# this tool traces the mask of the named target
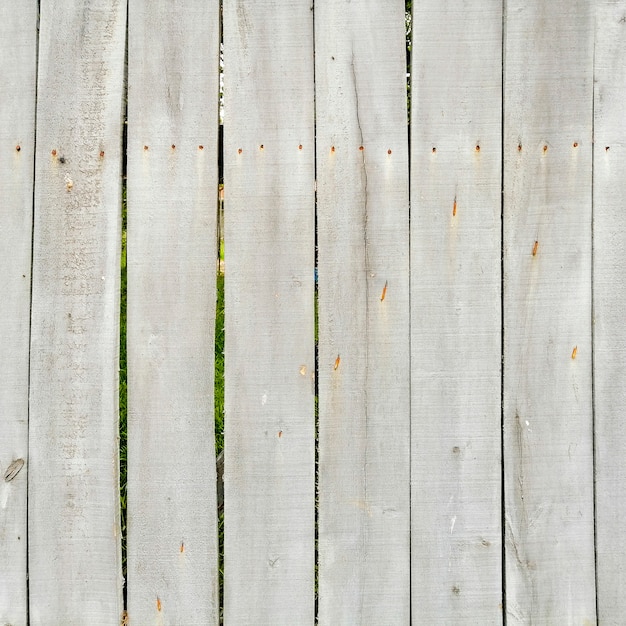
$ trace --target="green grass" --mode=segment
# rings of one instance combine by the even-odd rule
[[[224,427],[224,346],[225,336],[224,323],[225,319],[224,314],[224,283],[225,279],[224,274],[219,273],[217,277],[217,294],[215,328],[215,377],[214,388],[215,410],[215,428],[216,454],[218,454],[223,450]]]
[[[224,288],[225,277],[223,273],[217,273],[217,293],[215,327],[215,377],[214,382],[215,420],[215,430],[216,456],[222,451],[224,446],[224,359],[225,323]],[[223,510],[218,515],[219,563],[219,584],[220,606],[223,606],[224,553],[224,515]],[[220,259],[223,259],[223,240],[220,244]]]

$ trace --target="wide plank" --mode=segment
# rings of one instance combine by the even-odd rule
[[[413,35],[411,83],[411,538],[412,619],[414,624],[497,624],[502,622],[501,500],[501,262],[501,73],[502,2],[478,0],[464,3],[436,0],[413,3]]]
[[[219,36],[219,3],[215,0],[185,0],[181,2],[137,0],[129,6],[128,177],[127,237],[128,481],[128,617],[135,624],[173,624],[205,626],[219,622],[217,506],[214,423],[214,343],[217,257],[216,238],[218,173],[217,163]]]
[[[506,612],[508,624],[595,624],[594,504],[591,313],[591,246],[593,59],[594,19],[591,3],[581,0],[552,2],[517,0],[507,3],[504,78],[504,252],[504,483],[505,509]]]
[[[626,612],[626,535],[622,529],[626,515],[626,430],[623,409],[626,403],[626,328],[623,317],[626,306],[626,213],[626,126],[624,122],[624,103],[626,99],[626,39],[624,35],[626,12],[625,4],[605,0],[596,3],[594,71],[595,81],[594,106],[593,213],[593,271],[594,343],[595,437],[597,600],[599,623],[615,625],[623,623]]]
[[[225,520],[225,623],[281,625],[313,624],[314,616],[315,381],[314,326],[314,260],[315,256],[313,14],[310,0],[224,2],[225,192],[226,307],[224,516]]]
[[[25,626],[27,622],[27,534],[28,393],[31,259],[34,149],[37,30],[37,1],[21,0],[14,3],[0,3],[0,94],[0,170],[1,174],[0,201],[2,208],[0,219],[0,291],[4,296],[0,303],[0,378],[2,385],[0,396],[0,420],[2,424],[2,436],[0,440],[0,571],[0,623]]]
[[[315,4],[318,268],[319,284],[319,376],[319,624],[408,624],[410,615],[409,472],[409,223],[407,91],[404,1],[354,3],[325,0]]]
[[[118,0],[68,1],[41,0],[40,10],[33,260],[28,496],[30,624],[82,624],[117,625],[121,621],[122,599],[118,470],[118,383],[122,129],[126,4]]]

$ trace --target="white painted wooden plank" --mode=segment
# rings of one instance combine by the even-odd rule
[[[409,354],[409,284],[408,145],[404,1],[382,3],[375,1],[358,4],[325,0],[315,4],[319,305],[319,618],[320,624],[408,624],[410,615]]]
[[[626,537],[623,526],[626,515],[626,427],[623,410],[626,403],[626,327],[623,321],[626,304],[626,214],[626,125],[624,121],[624,103],[626,99],[626,4],[605,0],[596,3],[594,68],[595,86],[594,102],[593,221],[593,265],[595,436],[597,599],[599,624],[622,625],[626,611]]]
[[[310,0],[259,0],[224,3],[225,129],[225,184],[227,199],[225,210],[226,288],[225,422],[225,623],[239,624],[313,624],[314,617],[314,199],[313,14]]]
[[[121,183],[121,145],[126,5],[119,0],[61,1],[42,0],[40,25],[34,230],[29,451],[30,458],[28,496],[30,624],[119,624],[122,611],[118,469],[118,399],[119,285]]]
[[[592,3],[558,1],[552,2],[517,0],[507,3],[505,32],[504,149],[504,426],[506,607],[508,624],[595,624],[595,611],[591,351],[591,227],[593,52],[594,29]]]
[[[217,176],[219,22],[218,0],[187,0],[180,2],[138,0],[130,4],[129,25],[127,302],[128,306],[128,614],[132,623],[203,625],[219,623],[217,515],[213,393],[216,262]]]
[[[415,624],[496,624],[502,622],[501,551],[501,319],[501,45],[502,3],[494,0],[462,3],[433,1],[414,3],[412,60],[411,173],[411,309],[412,567],[412,617]]]
[[[0,3],[0,94],[0,170],[1,174],[0,203],[2,210],[0,218],[0,293],[4,294],[0,306],[0,378],[2,385],[0,396],[0,420],[2,424],[2,436],[0,440],[0,586],[0,623],[16,626],[27,624],[27,460],[28,438],[28,372],[30,305],[30,283],[33,185],[37,26],[37,1],[22,0],[15,3]]]

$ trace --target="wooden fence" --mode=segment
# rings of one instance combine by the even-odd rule
[[[218,624],[220,612],[213,392],[220,37],[223,32],[226,219],[226,361],[224,622],[236,625],[368,624],[623,624],[626,617],[626,493],[626,323],[626,121],[626,3],[621,0],[423,0],[413,3],[410,127],[407,123],[405,8],[401,0],[222,0],[57,0],[0,2],[0,469],[0,623],[9,625]],[[126,583],[122,577],[118,450],[118,371],[121,215],[124,154],[127,160],[128,358],[128,518]]]

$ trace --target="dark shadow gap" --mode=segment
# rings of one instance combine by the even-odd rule
[[[319,537],[319,381],[319,359],[318,336],[319,321],[318,262],[318,230],[317,177],[317,157],[316,153],[317,135],[316,112],[317,95],[316,91],[315,30],[315,3],[312,1],[312,34],[313,48],[312,52],[313,60],[313,127],[315,144],[314,149],[314,272],[314,439],[314,499],[314,621],[316,625],[319,621],[319,553],[318,549]]]
[[[409,288],[409,325],[408,329],[409,351],[409,367],[411,367],[411,291],[410,287],[411,267],[411,84],[413,24],[412,0],[405,0],[406,62],[407,118],[407,141],[408,147],[407,151],[408,173],[408,205],[407,226],[409,230],[408,242]],[[409,370],[409,484],[408,488],[409,512],[409,623],[412,623],[412,545],[411,537],[412,517],[411,469],[412,457],[412,436],[411,429],[412,423],[411,400],[412,395],[411,388],[411,381],[412,377]]]
[[[120,506],[121,553],[122,560],[123,592],[123,610],[126,615],[127,605],[127,528],[126,524],[127,516],[127,366],[126,339],[127,303],[127,275],[126,252],[127,214],[127,134],[128,100],[128,8],[127,6],[126,23],[123,96],[122,157],[121,175],[122,179],[121,236],[120,282],[120,315],[119,326],[120,330],[119,347],[119,471]]]
[[[224,615],[224,531],[225,527],[224,508],[224,433],[225,411],[224,403],[225,381],[224,353],[225,343],[225,288],[224,223],[224,141],[223,108],[224,99],[223,88],[224,57],[223,50],[223,2],[219,4],[219,65],[218,72],[219,82],[218,105],[218,136],[217,140],[218,182],[216,211],[217,263],[214,350],[214,412],[215,446],[217,462],[218,544],[219,624],[223,623]]]
[[[505,229],[504,214],[505,208],[504,203],[505,173],[504,169],[505,111],[505,57],[506,35],[506,0],[503,0],[502,9],[501,48],[501,61],[502,65],[501,78],[501,148],[500,163],[501,205],[500,209],[501,225],[500,235],[501,239],[501,274],[500,278],[501,324],[501,360],[500,364],[501,406],[500,422],[501,504],[501,564],[502,612],[503,626],[507,625],[506,586],[506,546],[505,471],[504,462],[505,447],[504,378],[505,333],[504,278],[505,265],[504,252],[504,243]]]
[[[595,334],[594,263],[594,185],[595,179],[594,175],[595,165],[595,143],[592,139],[591,146],[591,273],[590,277],[591,285],[591,366],[591,396],[592,418],[592,454],[593,488],[593,527],[594,549],[595,592],[595,600],[596,622],[600,620],[598,593],[598,564],[597,521],[597,491],[596,484],[597,472],[596,437],[596,398],[595,373]],[[594,38],[593,51],[593,68],[592,72],[593,76],[591,94],[592,103],[591,110],[591,138],[595,137],[595,92],[596,78],[595,74],[596,62],[595,52],[596,47]]]
[[[27,380],[28,390],[27,415],[27,439],[26,443],[27,459],[26,504],[26,584],[26,624],[30,623],[30,597],[29,554],[29,491],[30,473],[29,469],[30,455],[30,403],[31,369],[30,349],[32,340],[32,315],[34,248],[35,234],[35,194],[36,176],[37,120],[39,65],[39,47],[41,4],[39,0],[37,4],[38,10],[36,28],[37,32],[35,48],[35,99],[33,129],[33,152],[32,173],[33,181],[31,215],[31,239],[30,262],[30,292],[29,328],[28,347],[29,351]]]

